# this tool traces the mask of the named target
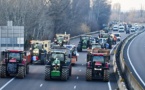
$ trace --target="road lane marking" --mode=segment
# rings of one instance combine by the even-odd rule
[[[10,79],[6,84],[4,84],[0,89],[0,90],[4,89],[8,84],[12,82],[15,78]]]
[[[108,82],[108,84],[109,90],[112,90],[110,82]]]
[[[79,79],[78,75],[76,78],[77,79]]]
[[[76,86],[74,86],[74,89],[76,89]]]
[[[128,48],[127,49],[127,56],[130,64],[135,73],[144,86],[145,86],[145,83],[137,72],[132,62],[131,61],[129,54],[129,50],[131,45],[133,42],[137,37],[135,37],[129,44]]]
[[[40,87],[44,86],[42,85],[44,84],[40,84]]]
[[[82,66],[84,65],[83,63]]]
[[[79,70],[80,72],[82,71],[80,70]]]

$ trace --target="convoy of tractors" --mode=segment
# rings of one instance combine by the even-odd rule
[[[104,81],[109,81],[109,66],[110,54],[110,50],[115,41],[114,40],[115,37],[113,37],[107,33],[100,31],[98,37],[93,37],[90,35],[84,35],[80,36],[80,40],[77,47],[74,45],[70,44],[70,34],[56,34],[56,36],[53,43],[52,44],[50,40],[31,40],[31,46],[29,50],[27,52],[15,50],[7,50],[2,52],[2,60],[0,64],[0,77],[3,78],[10,76],[14,76],[18,78],[24,78],[29,72],[29,65],[38,63],[39,64],[45,65],[45,72],[44,79],[47,80],[55,79],[64,80],[64,81],[68,80],[71,75],[72,70],[72,66],[76,64],[78,60],[78,56],[79,56],[78,52],[83,52],[81,51],[87,50],[86,69],[86,80],[88,81],[96,79],[101,79]]]

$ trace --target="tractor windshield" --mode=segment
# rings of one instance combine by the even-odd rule
[[[20,53],[12,53],[12,52],[8,54],[8,58],[10,59],[15,58],[16,60],[20,60]]]
[[[58,38],[57,36],[57,40],[63,41],[64,39],[64,37],[63,36],[59,36]]]
[[[93,56],[93,61],[97,61],[103,63],[104,63],[104,57],[102,56]]]
[[[58,58],[58,60],[63,61],[64,61],[64,54],[60,53],[59,54],[57,53],[53,53],[52,56],[53,60],[54,59]]]

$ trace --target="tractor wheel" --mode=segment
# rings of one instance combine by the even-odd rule
[[[62,68],[61,79],[62,80],[66,81],[69,77],[69,69],[66,68]]]
[[[50,67],[45,67],[45,80],[50,80],[51,79],[50,76],[50,71],[51,73]]]
[[[109,70],[104,70],[104,74],[103,81],[108,82],[109,80]]]
[[[69,75],[70,77],[72,73],[72,66],[70,66]]]
[[[18,73],[16,77],[19,78],[23,79],[25,77],[26,73],[26,71],[25,66],[18,66]]]
[[[29,65],[26,65],[26,74],[29,74]]]
[[[82,48],[80,44],[79,44],[77,48],[78,52],[82,52]]]
[[[86,69],[86,79],[87,81],[91,81],[92,79],[92,69]]]
[[[5,65],[1,65],[0,69],[1,69],[0,73],[0,77],[3,78],[7,77],[6,70],[6,66]]]

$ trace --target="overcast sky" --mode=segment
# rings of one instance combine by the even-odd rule
[[[109,0],[112,1],[112,5],[115,3],[120,3],[121,5],[121,11],[128,11],[132,9],[139,10],[137,9],[141,9],[141,4],[143,8],[145,11],[145,0]]]

